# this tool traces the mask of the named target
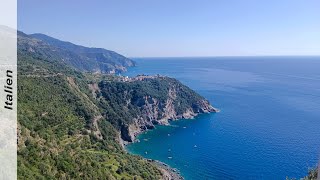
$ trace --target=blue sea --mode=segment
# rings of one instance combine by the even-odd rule
[[[139,136],[140,142],[134,143],[127,146],[128,152],[161,161],[179,170],[186,180],[225,179],[284,179],[288,177],[300,178],[307,174],[309,168],[315,167],[320,158],[320,57],[213,57],[211,58],[135,58],[137,66],[130,69],[125,75],[132,76],[139,74],[161,74],[176,78],[210,101],[213,106],[221,110],[219,113],[203,114],[192,120],[181,120],[172,122],[170,126],[157,126],[155,130],[149,131]]]

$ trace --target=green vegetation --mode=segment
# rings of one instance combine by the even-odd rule
[[[88,87],[89,80],[84,74],[73,69],[62,62],[53,61],[46,56],[40,53],[31,53],[19,49],[18,56],[18,125],[18,178],[21,179],[160,179],[162,176],[161,172],[154,165],[140,157],[131,155],[124,151],[119,142],[119,133],[101,113]],[[101,137],[97,135],[101,133]]]
[[[75,93],[74,93],[65,75],[50,77],[26,77],[20,76],[19,81],[18,94],[19,98],[18,113],[19,129],[18,174],[20,179],[39,179],[68,178],[95,179],[105,177],[112,179],[131,179],[135,177],[138,179],[156,179],[160,177],[161,173],[152,165],[138,157],[130,155],[124,152],[117,141],[118,133],[109,122],[104,119],[99,121],[99,129],[103,137],[102,139],[98,139],[93,133],[92,120],[96,114],[96,109],[90,109],[90,102],[84,100]]]
[[[177,114],[181,114],[189,108],[199,109],[200,107],[197,103],[203,98],[173,78],[162,77],[160,78],[152,78],[141,81],[126,82],[108,81],[101,81],[99,85],[101,92],[97,94],[98,98],[102,96],[99,100],[99,104],[102,109],[105,110],[106,115],[113,125],[119,129],[125,124],[126,125],[130,124],[134,118],[146,116],[143,111],[142,107],[148,104],[157,104],[158,108],[157,116],[160,120],[163,115],[166,102],[169,97],[169,90],[175,91],[174,94],[174,108]],[[148,117],[144,118],[148,120]]]
[[[19,179],[162,179],[162,173],[153,163],[136,156],[131,155],[124,151],[120,144],[121,138],[130,141],[128,126],[134,123],[135,118],[144,118],[146,128],[153,127],[153,123],[165,116],[166,105],[170,102],[172,112],[176,115],[181,115],[188,110],[199,112],[207,105],[200,104],[205,100],[193,91],[176,80],[168,77],[149,77],[145,79],[125,81],[120,77],[112,75],[91,73],[92,69],[86,69],[86,64],[92,65],[92,60],[102,62],[109,67],[107,64],[131,66],[127,59],[120,58],[112,52],[96,48],[90,49],[53,39],[47,36],[37,35],[33,36],[44,40],[34,39],[20,32],[18,38],[18,175]],[[96,56],[103,54],[100,59]],[[173,117],[170,113],[168,117]]]
[[[81,71],[92,72],[99,72],[106,73],[113,72],[113,73],[125,71],[127,67],[134,66],[135,64],[133,61],[115,52],[100,48],[90,48],[73,44],[69,42],[65,42],[42,34],[37,34],[27,35],[21,32],[18,32],[18,47],[20,52],[27,54],[31,54],[39,56],[44,60],[61,63],[62,62],[69,66]]]

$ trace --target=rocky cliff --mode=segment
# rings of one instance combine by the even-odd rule
[[[148,129],[153,129],[157,124],[168,125],[170,120],[185,119],[189,119],[194,117],[201,113],[217,112],[217,109],[212,106],[208,101],[192,90],[175,79],[162,76],[138,76],[134,78],[121,79],[115,82],[108,82],[104,81],[99,84],[101,95],[100,104],[104,104],[113,107],[110,109],[118,109],[119,114],[115,115],[109,112],[105,112],[108,119],[118,119],[114,122],[121,132],[121,138],[125,141],[132,142],[138,134]],[[116,93],[116,97],[112,95]],[[122,118],[115,118],[118,116]]]

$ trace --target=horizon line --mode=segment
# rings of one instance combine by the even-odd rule
[[[222,56],[218,55],[220,56],[139,56],[134,57],[126,56],[128,58],[221,58],[238,57],[271,57],[320,57],[320,55],[220,55]]]

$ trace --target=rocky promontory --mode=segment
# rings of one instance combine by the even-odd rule
[[[157,124],[168,125],[170,121],[181,119],[189,119],[193,118],[199,114],[204,113],[217,112],[218,110],[211,105],[207,100],[177,80],[176,79],[158,75],[154,76],[140,75],[132,78],[126,77],[118,77],[117,80],[109,81],[103,81],[99,83],[99,96],[100,104],[104,104],[107,110],[105,114],[107,118],[116,120],[112,123],[121,131],[121,137],[124,141],[133,142],[138,134],[149,129],[153,129]],[[118,114],[110,113],[107,107],[111,109],[117,109]]]

